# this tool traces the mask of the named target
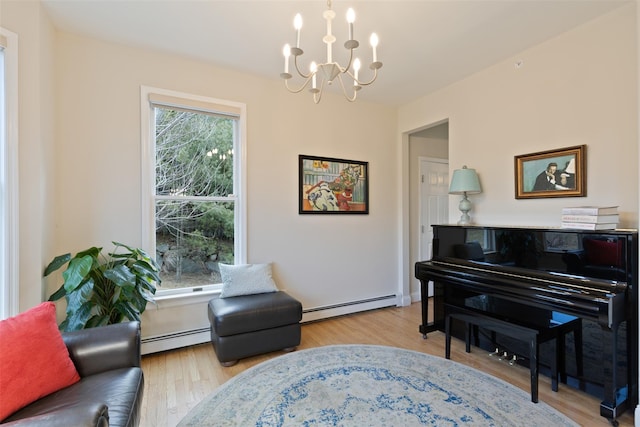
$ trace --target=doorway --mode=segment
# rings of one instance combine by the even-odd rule
[[[448,122],[442,122],[428,128],[409,134],[408,155],[409,175],[408,179],[409,189],[409,217],[410,275],[410,287],[411,301],[417,301],[421,300],[420,289],[420,282],[414,276],[414,266],[416,262],[431,259],[431,249],[433,234],[431,224],[448,224],[448,191],[449,179],[448,175],[449,129]]]

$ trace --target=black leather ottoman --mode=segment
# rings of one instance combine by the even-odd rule
[[[302,306],[300,302],[282,291],[232,297],[211,299],[208,304],[208,312],[211,328],[211,341],[218,359],[223,366],[233,366],[239,359],[278,350],[292,351],[300,344],[301,332]]]

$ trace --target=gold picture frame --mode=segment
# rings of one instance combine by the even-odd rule
[[[566,197],[583,197],[587,196],[586,187],[586,145],[569,147],[515,156],[515,199]]]

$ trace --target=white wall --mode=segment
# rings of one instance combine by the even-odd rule
[[[248,262],[273,262],[277,283],[302,301],[305,309],[337,304],[397,293],[397,266],[390,262],[398,251],[395,208],[399,200],[393,190],[398,176],[393,145],[396,133],[394,109],[361,102],[350,104],[340,97],[325,95],[321,104],[315,106],[309,96],[289,94],[277,80],[267,80],[179,57],[104,42],[62,32],[56,38],[57,63],[56,98],[56,207],[55,254],[82,249],[90,245],[110,246],[110,241],[115,240],[141,245],[140,160],[140,86],[145,85],[245,103],[247,107]],[[315,216],[298,214],[298,154],[318,155],[367,161],[370,169],[370,215]],[[196,312],[200,326],[207,327],[206,306],[164,309],[156,329],[143,331],[146,336],[170,332],[162,329],[175,327],[189,313]]]
[[[449,124],[450,170],[465,164],[479,171],[484,193],[472,196],[474,221],[483,224],[559,226],[561,207],[579,205],[619,205],[622,227],[637,228],[638,224],[638,78],[635,4],[631,4],[523,52],[470,77],[400,108],[399,115],[399,129],[402,134],[448,118]],[[515,200],[514,194],[514,156],[582,144],[587,144],[587,197],[572,198]],[[458,197],[450,197],[449,216],[452,223],[457,217]],[[518,69],[513,65],[520,59],[524,65]]]

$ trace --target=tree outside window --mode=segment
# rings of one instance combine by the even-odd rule
[[[234,144],[237,132],[237,118],[213,113],[155,105],[155,231],[157,261],[161,267],[162,289],[198,286],[220,283],[218,263],[234,263],[234,240],[236,200],[234,194]]]

